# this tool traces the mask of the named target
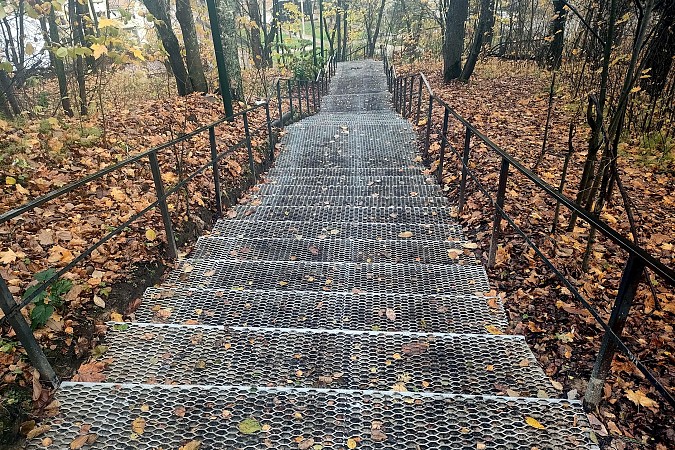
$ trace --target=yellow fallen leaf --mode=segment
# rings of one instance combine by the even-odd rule
[[[132,431],[138,435],[142,435],[144,432],[146,426],[146,422],[144,418],[138,417],[132,422]]]
[[[400,233],[399,232],[398,237],[403,238],[409,238],[413,236],[413,233],[410,231],[404,231]]]
[[[491,325],[486,325],[485,328],[488,332],[492,334],[499,335],[504,334],[497,326]]]
[[[110,320],[114,322],[124,322],[123,317],[120,313],[114,312],[112,314],[111,312]]]
[[[150,241],[154,241],[157,237],[157,233],[152,229],[148,228],[145,232],[145,234],[146,238]]]
[[[545,427],[537,420],[532,417],[526,415],[525,419],[526,423],[530,426],[537,429],[545,429]]]
[[[192,440],[194,441],[191,441],[185,445],[180,447],[180,450],[197,450],[201,448],[201,441],[196,440]]]
[[[17,254],[11,249],[9,249],[5,252],[0,252],[0,263],[4,264],[8,264],[13,263],[17,258]]]
[[[657,402],[650,398],[639,389],[635,391],[628,389],[626,392],[626,397],[631,401],[638,406],[642,405],[641,406],[653,408],[658,408],[659,406]]]
[[[16,180],[14,177],[10,176],[6,176],[5,183],[7,185],[15,185],[17,181]]]
[[[357,440],[353,438],[349,438],[347,441],[347,445],[348,449],[355,449],[357,446]]]
[[[462,246],[467,249],[477,249],[478,247],[479,246],[475,243],[471,242],[465,242],[467,243],[463,243]]]
[[[70,444],[70,449],[72,450],[76,450],[80,449],[87,443],[89,436],[88,434],[84,434],[79,436],[73,440]]]

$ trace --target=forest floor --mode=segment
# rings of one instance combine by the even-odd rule
[[[195,94],[184,98],[169,96],[151,101],[126,101],[117,108],[111,107],[106,118],[96,114],[86,118],[27,118],[14,122],[0,121],[0,209],[3,213],[147,149],[175,138],[221,118],[223,105],[219,96]],[[98,341],[108,319],[119,320],[133,313],[145,288],[159,282],[163,272],[174,264],[166,258],[165,236],[159,211],[154,208],[65,274],[66,290],[47,299],[56,309],[34,333],[61,377],[67,379],[91,353],[105,351]],[[147,157],[121,168],[70,193],[48,202],[0,226],[0,273],[17,299],[35,282],[35,275],[50,268],[58,270],[105,235],[156,200],[154,184]],[[3,320],[0,342],[0,447],[30,432],[51,401],[49,390],[39,382],[22,347],[18,345],[13,331]],[[215,204],[212,172],[210,167],[167,200],[181,254],[187,254],[193,241],[214,223]],[[165,189],[169,189],[211,158],[208,133],[204,132],[179,145],[167,148],[158,153]],[[245,145],[221,159],[220,170],[225,206],[235,203],[251,182],[247,149]],[[249,114],[254,159],[258,173],[267,163],[267,132],[265,108],[259,108]],[[240,117],[216,127],[216,145],[221,153],[244,139],[244,128]],[[29,322],[34,304],[23,310]],[[235,114],[247,105],[237,104]]]
[[[510,316],[511,332],[524,334],[542,366],[564,397],[579,399],[583,397],[602,336],[602,329],[517,234],[506,226],[497,251],[495,267],[488,272],[504,301]],[[483,133],[531,169],[541,153],[551,75],[530,63],[489,60],[479,64],[470,82],[443,83],[440,62],[426,62],[396,69],[400,72],[425,72],[435,93]],[[531,183],[512,169],[506,192],[505,209],[599,312],[607,321],[627,255],[609,240],[599,237],[592,249],[588,270],[582,270],[582,260],[589,237],[589,227],[581,220],[568,232],[569,211],[561,207],[556,233],[551,232],[556,204]],[[602,448],[621,450],[630,448],[663,450],[675,447],[675,415],[666,402],[623,355],[615,356],[599,410],[589,415]],[[648,252],[670,267],[675,267],[675,169],[673,149],[664,157],[663,149],[645,148],[638,137],[622,142],[618,166],[637,221],[640,243]],[[675,292],[651,273],[653,293],[643,279],[624,333],[624,341],[670,392],[675,393],[675,338],[673,334],[675,315]],[[554,187],[559,185],[568,144],[569,124],[574,121],[576,130],[564,193],[571,198],[575,197],[587,150],[587,127],[574,109],[573,96],[562,86],[555,94],[546,156],[535,172]],[[495,209],[470,180],[468,199],[460,219],[469,238],[479,242],[486,261]],[[472,141],[470,167],[491,195],[495,196],[501,160],[474,137]],[[630,229],[621,197],[617,192],[600,216],[630,240]],[[443,171],[448,196],[457,200],[460,169],[459,161],[451,152]],[[431,150],[436,160],[440,147],[439,133],[444,111],[439,107],[433,110]],[[463,149],[464,128],[451,116],[448,135],[455,149]],[[426,130],[425,107],[417,127],[422,137]],[[417,122],[416,109],[410,121]]]

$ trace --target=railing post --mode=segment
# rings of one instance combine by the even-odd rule
[[[269,158],[270,162],[274,162],[274,145],[272,137],[272,131],[271,118],[269,102],[266,102],[265,106],[266,114],[266,119],[268,135],[269,153]]]
[[[398,80],[394,78],[393,87],[393,93],[392,91],[393,100],[395,111],[398,111]]]
[[[616,299],[613,306],[608,325],[617,337],[621,337],[631,307],[645,267],[644,259],[631,254],[625,266],[620,283]],[[587,411],[594,411],[603,397],[603,389],[617,346],[610,334],[606,332],[603,337],[600,348],[584,398],[583,403]]]
[[[445,152],[447,137],[447,132],[449,117],[449,111],[446,106],[444,110],[444,116],[441,137],[441,145],[439,157],[439,161],[437,169],[437,177],[438,183],[442,185],[443,179],[443,168],[444,164]]]
[[[425,138],[424,155],[425,161],[424,161],[427,166],[430,162],[429,160],[430,136],[431,132],[433,104],[433,96],[430,92],[429,98],[429,102],[427,116],[427,120]]]
[[[420,75],[419,79],[418,96],[417,106],[416,121],[416,125],[418,125],[420,120],[421,110],[422,95],[423,89],[423,79],[421,75]]]
[[[217,159],[218,155],[216,142],[215,131],[215,127],[211,126],[209,129],[209,138],[211,154],[213,175],[214,179],[215,199],[216,203],[216,207],[218,218],[222,217],[223,210],[222,201],[221,190],[220,177],[218,163]]]
[[[156,192],[157,198],[160,200],[158,205],[162,216],[167,242],[167,254],[170,259],[176,259],[178,253],[176,244],[170,215],[167,203],[164,197],[165,193],[161,176],[160,168],[156,151],[153,151],[148,154]]]
[[[276,88],[277,90],[278,107],[279,113],[279,123],[282,128],[283,128],[284,124],[283,123],[283,115],[282,100],[281,95],[280,80],[277,80]]]
[[[308,115],[310,114],[311,110],[310,106],[309,91],[309,81],[307,80],[303,80],[304,88],[305,88],[306,104],[307,108],[306,109]]]
[[[407,106],[406,96],[408,88],[408,77],[404,77],[403,82],[403,88],[401,94],[401,101],[402,99],[401,108],[401,114],[404,118],[406,116]]]
[[[315,81],[312,81],[311,83],[311,87],[313,102],[313,107],[315,114],[317,110],[317,85]]]
[[[288,79],[286,85],[287,83],[288,96],[289,100],[290,114],[291,121],[292,123],[294,112],[293,107],[292,90],[292,86],[291,81],[292,80]]]
[[[253,158],[252,146],[251,137],[248,119],[246,111],[244,112],[242,118],[243,116],[243,121],[244,127],[247,146],[249,162],[249,166],[251,173],[253,184],[256,180],[255,169],[255,162]]]
[[[0,308],[4,313],[7,320],[16,334],[16,336],[23,346],[34,368],[37,369],[43,379],[47,381],[54,387],[58,387],[60,381],[54,370],[36,339],[29,325],[21,313],[21,308],[17,308],[17,304],[7,286],[4,279],[0,275]]]
[[[472,133],[471,129],[466,125],[465,134],[464,147],[463,151],[462,164],[462,171],[459,190],[459,199],[458,210],[460,214],[463,209],[465,202],[465,193],[469,159],[470,155],[470,144]]]
[[[410,86],[409,99],[407,117],[408,117],[412,116],[413,102],[414,81],[414,76],[410,76]]]
[[[295,79],[297,89],[298,97],[298,107],[299,117],[301,120],[302,116],[302,91],[300,85],[300,80]]]
[[[503,157],[500,172],[499,182],[495,208],[495,213],[491,240],[488,257],[488,267],[493,268],[495,261],[496,253],[501,232],[501,226],[502,212],[504,205],[506,188],[507,184],[510,165],[509,161]]]

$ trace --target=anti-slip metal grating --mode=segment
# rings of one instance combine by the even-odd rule
[[[415,207],[441,207],[447,205],[447,198],[438,196],[405,196],[401,197],[369,196],[354,196],[350,195],[344,196],[318,195],[313,195],[309,189],[305,195],[269,195],[263,196],[258,200],[261,206],[288,206],[295,207],[318,206],[355,206],[373,208],[406,207],[410,208]]]
[[[462,241],[464,237],[460,225],[447,223],[415,224],[362,223],[289,221],[282,224],[272,221],[220,220],[215,225],[210,236],[218,237],[279,238],[316,238],[321,240],[330,239],[394,240],[436,241],[441,240]]]
[[[258,196],[278,195],[283,196],[293,195],[314,196],[338,196],[367,197],[371,196],[390,197],[410,197],[441,196],[441,190],[436,186],[429,185],[411,186],[391,186],[376,184],[369,186],[347,186],[343,185],[329,186],[303,185],[291,185],[271,184],[262,185],[254,194]]]
[[[96,435],[96,443],[86,448],[107,449],[175,449],[193,443],[191,448],[256,450],[267,449],[296,450],[306,445],[310,448],[345,450],[357,442],[357,450],[450,449],[473,450],[477,448],[530,449],[599,448],[588,442],[589,425],[579,419],[580,403],[531,398],[521,399],[500,397],[365,391],[237,387],[97,384],[93,385],[65,383],[60,392],[61,410],[49,433],[54,439],[51,448],[65,449],[81,433],[83,418],[86,418],[86,434]],[[526,425],[524,417],[532,417],[543,425],[539,429]]]
[[[257,290],[251,286],[238,289],[187,289],[151,288],[146,291],[142,305],[136,313],[136,320],[145,323],[194,324],[236,327],[259,327],[337,329],[363,331],[389,331],[467,333],[480,334],[489,329],[504,330],[506,326],[505,314],[498,298],[467,295],[439,295],[366,293],[356,290],[344,293],[319,291]]]
[[[351,206],[347,207],[331,206],[305,206],[301,207],[285,206],[240,206],[233,210],[236,214],[233,218],[260,221],[308,221],[331,222],[343,221],[365,223],[410,223],[425,224],[450,220],[451,212],[450,208],[436,207],[371,207]]]
[[[269,184],[253,189],[245,204],[237,207],[217,223],[210,237],[200,238],[191,259],[181,261],[162,286],[146,290],[133,324],[110,323],[106,343],[108,350],[98,363],[105,370],[83,376],[103,376],[109,383],[64,383],[58,393],[59,410],[46,433],[27,443],[29,448],[49,448],[134,449],[258,449],[307,450],[387,449],[406,450],[495,448],[514,449],[597,449],[589,439],[589,424],[578,403],[546,398],[557,395],[522,337],[501,335],[508,327],[501,301],[489,287],[487,276],[463,235],[433,178],[423,173],[411,126],[393,112],[379,63],[366,61],[340,64],[319,114],[288,127],[276,167],[266,176]],[[542,427],[529,426],[527,418],[536,419]]]
[[[487,292],[489,288],[487,276],[482,265],[450,265],[370,263],[353,263],[293,261],[240,261],[209,259],[186,259],[179,263],[178,268],[167,276],[165,284],[170,287],[174,287],[242,289],[247,287],[256,289],[347,292],[355,290],[370,292],[397,293],[414,293],[431,295],[446,294],[466,294]],[[404,284],[400,280],[407,280]]]
[[[218,384],[222,379],[236,385],[247,385],[252,380],[263,386],[409,391],[472,394],[506,395],[507,388],[513,396],[536,396],[540,392],[555,394],[542,369],[538,366],[523,336],[469,335],[360,332],[333,330],[294,330],[271,328],[247,328],[147,326],[132,325],[127,327],[111,326],[107,342],[111,349],[105,357],[113,359],[105,371],[106,382],[126,383],[138,380],[152,384]],[[510,360],[518,360],[519,364],[511,364]]]
[[[246,260],[250,261],[263,260],[337,262],[399,263],[440,264],[478,264],[474,255],[464,247],[469,243],[458,241],[415,241],[402,239],[390,241],[338,239],[298,238],[248,238],[226,237],[200,237],[191,256],[201,259]]]

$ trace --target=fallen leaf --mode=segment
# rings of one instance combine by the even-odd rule
[[[0,263],[5,264],[5,265],[13,263],[17,259],[17,255],[12,249],[8,249],[8,250],[4,252],[0,252]]]
[[[489,333],[497,335],[501,335],[504,334],[497,326],[491,325],[486,325],[485,328]]]
[[[145,419],[138,417],[138,418],[134,419],[132,423],[132,431],[138,435],[142,435],[145,431],[146,423]]]
[[[304,439],[298,443],[298,449],[301,450],[306,450],[313,446],[315,442],[313,438],[306,438],[308,439]]]
[[[626,392],[626,397],[632,402],[638,406],[642,406],[652,408],[658,408],[659,406],[657,402],[650,398],[639,389],[635,391],[628,389]]]
[[[250,434],[254,434],[261,431],[262,427],[258,421],[252,418],[248,418],[240,422],[238,426],[239,431],[243,434],[249,435]]]
[[[394,310],[390,308],[386,308],[386,310],[385,314],[387,319],[393,322],[394,321],[396,320],[396,314]]]
[[[106,306],[105,301],[100,297],[96,295],[94,295],[93,301],[95,305],[99,307],[104,309]]]
[[[537,420],[532,417],[526,415],[525,419],[526,423],[530,426],[537,429],[545,429],[545,427]]]
[[[348,449],[354,449],[356,448],[358,444],[356,439],[354,438],[348,438],[347,441],[347,445]]]
[[[72,450],[76,450],[81,449],[85,444],[86,446],[89,436],[88,434],[84,434],[79,436],[73,440],[70,444],[70,449]]]
[[[157,234],[153,229],[149,228],[145,231],[145,235],[146,237],[149,241],[153,241],[157,238]]]
[[[180,447],[180,450],[197,450],[201,448],[201,441],[195,440],[191,441],[185,445]]]
[[[409,238],[413,236],[413,233],[410,231],[404,231],[400,233],[399,232],[398,237],[403,238]]]

